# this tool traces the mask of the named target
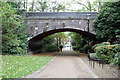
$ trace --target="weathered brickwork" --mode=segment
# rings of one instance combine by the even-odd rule
[[[28,35],[28,40],[29,40],[45,32],[51,31],[52,30],[61,29],[65,29],[69,31],[69,29],[74,29],[87,32],[88,30],[88,19],[86,18],[86,14],[90,14],[91,16],[90,15],[89,26],[89,32],[93,34],[95,34],[94,30],[93,32],[93,27],[92,25],[96,16],[97,13],[87,13],[89,12],[85,13],[69,13],[69,14],[64,12],[63,14],[62,12],[60,16],[60,13],[48,13],[50,14],[46,13],[28,13],[27,27]]]

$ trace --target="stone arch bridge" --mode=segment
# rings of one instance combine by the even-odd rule
[[[52,13],[48,12],[28,12],[27,23],[28,39],[28,41],[37,40],[39,40],[44,37],[57,32],[70,31],[81,33],[84,35],[90,34],[88,35],[93,36],[95,35],[95,33],[93,30],[93,26],[92,25],[94,21],[94,20],[96,17],[97,12],[63,12],[55,13],[57,12]],[[89,34],[88,31],[88,22],[87,15],[90,15],[89,18],[90,16],[89,20],[90,18],[89,23]]]
[[[93,31],[93,27],[92,25],[94,21],[94,20],[96,17],[97,12],[57,12],[59,13],[55,12],[50,13],[52,12],[28,12],[27,15],[27,23],[28,39],[28,43],[30,47],[30,43],[32,43],[38,41],[43,38],[47,36],[58,32],[62,32],[67,31],[76,32],[81,34],[85,36],[88,36],[88,33],[90,37],[95,38],[95,32]],[[87,16],[89,16],[89,33],[88,30],[88,21]]]

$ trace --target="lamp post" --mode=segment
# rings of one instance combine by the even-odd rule
[[[57,48],[58,46],[58,33],[57,35]],[[58,52],[58,47],[57,49],[57,54]]]
[[[88,59],[90,59],[89,53],[90,55],[89,48],[90,48],[89,45],[89,21],[91,14],[87,14],[86,16],[88,21]]]

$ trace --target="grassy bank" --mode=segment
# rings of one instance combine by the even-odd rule
[[[9,55],[11,56],[5,55],[7,56],[2,56],[2,78],[19,78],[26,75],[30,74],[37,70],[41,68],[49,62],[53,57],[48,57],[34,56],[13,56]]]

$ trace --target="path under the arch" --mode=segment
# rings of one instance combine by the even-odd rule
[[[33,76],[30,77],[33,78],[93,78],[98,77],[86,66],[88,65],[84,65],[86,64],[82,61],[81,60],[78,54],[71,50],[65,49],[64,49],[62,53],[59,53],[59,54],[47,67],[37,74]]]

